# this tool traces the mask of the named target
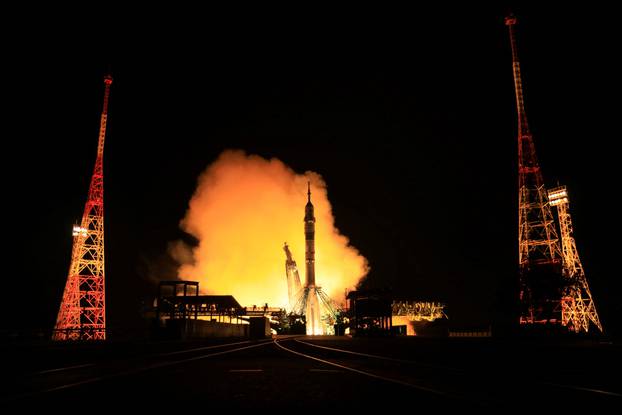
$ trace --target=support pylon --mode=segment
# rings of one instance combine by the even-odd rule
[[[504,20],[509,29],[513,63],[513,70],[518,118],[518,186],[519,190],[518,201],[519,216],[518,220],[519,276],[519,295],[521,306],[519,321],[522,324],[548,323],[561,324],[561,293],[567,283],[562,273],[562,255],[559,245],[559,241],[545,187],[543,177],[537,157],[533,139],[528,123],[524,105],[523,90],[515,31],[517,20],[513,15]]]
[[[108,99],[113,77],[107,74],[104,78],[105,86],[103,108],[100,121],[100,125],[97,156],[86,203],[80,226],[73,226],[73,243],[70,267],[53,335],[54,340],[106,340],[105,307],[104,229],[104,194],[103,155],[107,118]]]
[[[603,331],[587,281],[583,267],[581,263],[573,234],[573,228],[571,216],[569,210],[569,202],[568,193],[565,186],[560,186],[548,191],[548,198],[551,205],[556,207],[559,221],[561,236],[561,243],[565,276],[573,282],[567,288],[562,299],[562,324],[576,333],[581,331],[588,332],[591,321],[599,331]]]

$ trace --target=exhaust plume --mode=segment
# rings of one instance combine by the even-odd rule
[[[192,261],[183,261],[178,271],[179,279],[200,281],[201,290],[209,294],[232,295],[244,306],[269,304],[269,306],[287,307],[288,297],[283,243],[287,241],[303,281],[305,267],[304,210],[307,199],[307,181],[310,181],[316,218],[316,281],[331,298],[342,305],[344,289],[352,290],[369,269],[367,261],[334,226],[334,221],[325,183],[319,174],[309,171],[304,174],[297,174],[277,158],[269,160],[237,150],[226,150],[202,173],[186,214],[181,223],[181,228],[198,239],[199,243],[192,251]]]

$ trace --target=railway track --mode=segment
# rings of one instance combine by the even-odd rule
[[[145,355],[112,360],[105,360],[31,372],[18,377],[9,385],[3,389],[0,398],[0,403],[6,403],[18,401],[45,394],[112,379],[139,374],[147,371],[160,369],[241,351],[253,349],[259,347],[271,345],[272,339],[256,341],[244,341],[169,351],[152,353]]]
[[[474,355],[483,344],[467,350],[455,343],[398,343],[392,341],[321,338],[301,336],[281,337],[256,341],[238,341],[220,344],[180,343],[154,344],[150,343],[136,347],[125,345],[119,349],[106,345],[99,349],[85,349],[73,356],[73,351],[80,351],[80,347],[64,349],[63,359],[45,359],[16,375],[9,375],[0,393],[0,408],[22,403],[62,403],[77,397],[85,401],[91,396],[115,397],[120,393],[137,400],[150,395],[193,396],[199,402],[205,397],[224,406],[255,407],[271,407],[273,402],[301,405],[317,403],[316,396],[323,396],[327,405],[363,405],[367,402],[395,407],[400,399],[445,408],[497,408],[510,409],[588,406],[594,408],[619,405],[622,395],[614,383],[607,380],[598,385],[600,370],[594,373],[595,382],[572,376],[547,375],[547,367],[535,372],[527,364],[523,369],[504,354],[505,348],[489,354],[496,346]],[[455,351],[456,359],[447,358],[447,350]]]
[[[615,391],[586,386],[540,379],[526,373],[504,373],[504,368],[493,365],[478,371],[470,367],[456,367],[394,357],[386,355],[357,352],[345,348],[324,346],[315,342],[296,339],[274,340],[275,345],[286,352],[330,366],[334,368],[381,381],[390,383],[440,397],[455,402],[457,406],[461,404],[478,407],[507,408],[543,406],[554,406],[568,404],[568,394],[572,395],[579,405],[583,402],[603,402],[620,403],[622,393]],[[528,391],[521,390],[521,385],[529,385]]]

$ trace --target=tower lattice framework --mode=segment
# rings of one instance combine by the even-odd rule
[[[73,243],[70,267],[53,335],[54,340],[106,340],[105,303],[104,225],[104,185],[103,156],[107,117],[108,102],[112,77],[107,74],[104,78],[105,88],[103,106],[101,117],[96,161],[91,181],[87,200],[80,225],[73,228]]]
[[[521,74],[516,40],[515,27],[517,20],[513,15],[504,20],[509,29],[518,118],[518,202],[519,294],[521,308],[519,320],[521,324],[548,323],[562,323],[561,294],[568,282],[564,277],[562,269],[562,253],[559,246],[559,240],[536,152],[532,134],[529,127],[525,110]]]
[[[573,228],[571,216],[569,210],[569,199],[567,190],[565,186],[561,186],[548,190],[548,197],[551,205],[556,207],[560,228],[564,270],[565,276],[573,282],[567,287],[562,299],[562,324],[577,333],[581,331],[588,332],[590,321],[602,332],[603,330],[599,318],[580,259],[573,234]]]

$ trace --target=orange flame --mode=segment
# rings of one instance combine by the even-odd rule
[[[304,286],[304,208],[307,201],[307,180],[311,181],[312,201],[315,207],[316,225],[316,283],[339,304],[343,304],[343,289],[353,289],[356,284],[368,271],[368,262],[334,226],[334,221],[325,183],[319,174],[309,171],[303,175],[297,174],[278,159],[267,160],[259,156],[246,154],[242,151],[227,150],[200,176],[198,186],[181,223],[182,229],[198,239],[200,244],[192,251],[193,262],[184,261],[178,245],[172,254],[182,261],[178,273],[180,279],[200,281],[202,291],[212,294],[233,295],[243,306],[268,304],[277,307],[287,307],[288,301],[283,243],[287,242],[300,271],[301,282]]]

